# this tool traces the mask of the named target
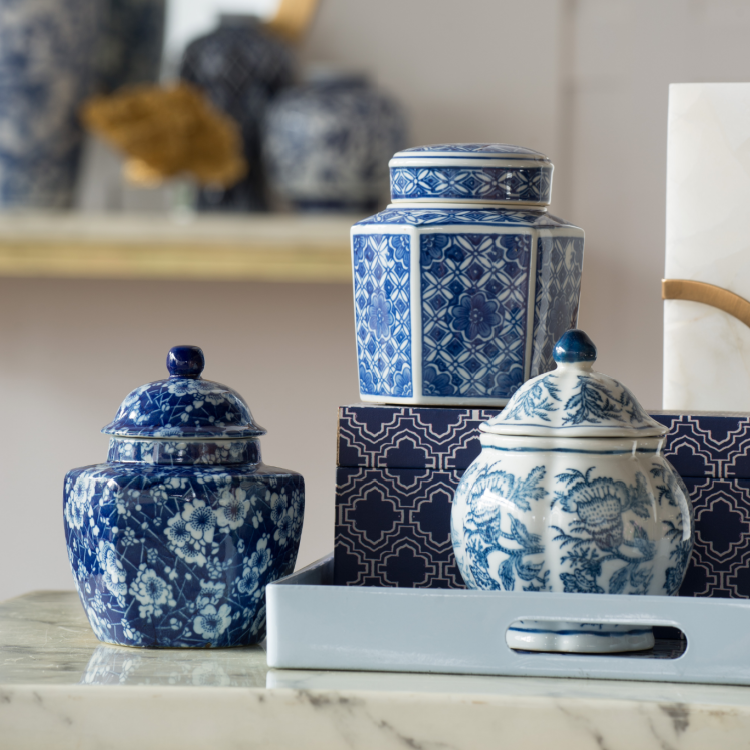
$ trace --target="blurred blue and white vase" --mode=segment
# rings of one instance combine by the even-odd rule
[[[300,542],[305,502],[303,477],[299,473],[262,464],[259,437],[264,434],[241,396],[226,386],[200,378],[204,356],[198,347],[180,346],[170,350],[167,361],[170,378],[144,385],[129,394],[104,433],[111,435],[107,463],[69,470],[64,483],[64,523],[69,560],[81,601],[96,636],[105,643],[149,648],[242,646],[258,642],[265,634],[265,585],[293,571]]]
[[[356,335],[361,399],[365,402],[503,407],[526,380],[553,368],[552,349],[556,339],[577,322],[584,244],[584,231],[548,213],[553,166],[545,155],[529,149],[501,144],[445,144],[407,149],[396,154],[390,162],[392,203],[383,211],[356,224],[352,229]]]
[[[97,76],[96,87],[99,92],[108,94],[125,85],[157,82],[159,76],[165,27],[166,0],[105,0],[102,4],[101,29],[97,46]]]
[[[294,75],[294,62],[291,54],[282,42],[264,30],[258,20],[250,16],[223,15],[216,30],[192,42],[185,50],[180,69],[180,77],[201,89],[217,108],[233,118],[239,126],[242,134],[244,153],[249,169],[247,176],[231,188],[205,188],[199,192],[198,208],[236,211],[262,211],[268,208],[266,183],[261,154],[261,132],[268,102],[283,88],[292,84]]]
[[[597,350],[585,333],[574,329],[563,335],[553,351],[558,368],[524,383],[501,413],[480,426],[481,453],[467,469],[456,490],[451,513],[451,538],[458,566],[467,588],[484,590],[639,595],[676,595],[683,581],[694,543],[693,506],[681,477],[661,453],[667,429],[649,416],[625,385],[592,369]],[[511,648],[540,651],[612,652],[644,650],[655,645],[652,629],[636,622],[613,625],[591,622],[544,622],[519,620],[507,632],[506,641]]]
[[[93,0],[0,0],[0,208],[67,208],[73,201],[83,131],[77,113],[79,106],[91,92],[95,70],[95,57],[92,52],[96,45],[100,19],[100,3]]]
[[[271,104],[267,112],[263,152],[270,185],[276,194],[300,209],[373,210],[387,198],[388,176],[387,161],[394,152],[406,145],[406,121],[402,106],[370,85],[365,77],[333,74],[283,92]]]

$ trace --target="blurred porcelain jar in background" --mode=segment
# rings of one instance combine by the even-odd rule
[[[275,193],[298,209],[372,211],[387,197],[388,183],[387,159],[406,144],[406,119],[399,104],[370,85],[365,76],[322,70],[313,71],[307,84],[283,91],[269,106],[265,122],[263,152],[270,186]]]
[[[202,90],[216,108],[228,115],[237,122],[242,135],[244,155],[249,167],[246,177],[230,188],[204,188],[199,191],[198,208],[232,211],[263,211],[268,209],[266,178],[261,155],[262,147],[261,135],[266,108],[271,100],[285,87],[293,84],[295,62],[292,54],[282,41],[266,30],[257,18],[245,15],[221,14],[219,28],[191,42],[185,50],[180,67],[180,78]]]
[[[546,156],[530,149],[500,144],[446,144],[407,149],[396,154],[390,162],[392,203],[383,211],[354,225],[352,232],[356,335],[361,398],[365,402],[503,407],[523,382],[552,368],[552,347],[561,334],[577,322],[583,255],[584,231],[549,214],[553,165]]]
[[[91,92],[96,72],[96,59],[92,52],[98,41],[102,9],[96,0],[26,0],[0,3],[0,208],[69,208],[73,201],[83,134],[77,111],[82,102]]]
[[[468,468],[457,487],[451,513],[451,536],[457,562],[467,588],[503,591],[537,591],[655,595],[675,595],[680,588],[692,551],[694,534],[693,507],[683,481],[661,453],[667,428],[650,418],[627,388],[612,378],[592,370],[597,350],[584,332],[571,329],[560,340],[553,351],[557,369],[523,384],[500,414],[480,426],[482,452]],[[586,623],[518,621],[505,637],[511,648],[546,651],[611,652],[647,649],[655,645],[651,628],[635,625],[601,625]]]
[[[219,647],[248,645],[260,641],[265,635],[265,585],[293,571],[299,547],[304,513],[304,480],[300,474],[262,464],[259,438],[266,431],[255,422],[243,398],[226,386],[200,378],[205,361],[199,347],[182,346],[170,350],[167,361],[170,378],[139,387],[126,397],[113,421],[102,430],[111,436],[107,463],[70,470],[64,481],[65,532],[70,563],[84,609],[97,638],[109,644],[145,647]]]

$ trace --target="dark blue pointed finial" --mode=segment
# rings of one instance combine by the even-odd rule
[[[204,368],[205,364],[204,356],[202,351],[199,347],[190,345],[182,345],[173,347],[169,350],[166,362],[170,377],[180,378],[195,379],[199,378]]]
[[[577,329],[571,329],[561,336],[554,348],[553,355],[555,362],[560,363],[591,362],[595,361],[597,356],[597,351],[596,347],[590,338],[584,331]]]

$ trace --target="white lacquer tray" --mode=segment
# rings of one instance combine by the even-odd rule
[[[541,676],[750,685],[750,600],[584,594],[518,593],[461,590],[333,586],[333,554],[267,587],[267,666],[277,668],[451,673],[523,676]],[[507,647],[504,636],[513,622],[526,619],[541,620],[671,627],[681,630],[688,641],[663,643],[652,651],[617,656],[518,652]]]

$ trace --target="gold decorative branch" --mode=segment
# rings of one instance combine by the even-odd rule
[[[679,279],[663,279],[662,284],[662,299],[694,301],[717,308],[731,315],[750,327],[750,303],[744,298],[716,285],[696,281]]]
[[[311,26],[318,4],[318,0],[280,0],[275,16],[267,24],[268,29],[290,42],[298,42]]]

